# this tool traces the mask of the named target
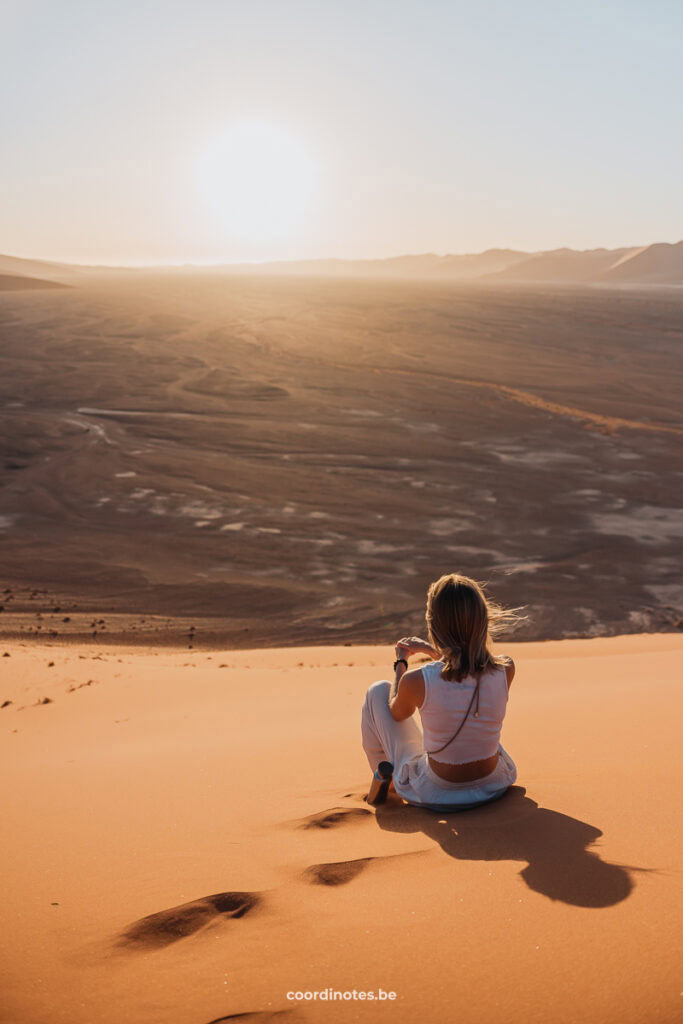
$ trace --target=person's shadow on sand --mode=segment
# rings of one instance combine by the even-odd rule
[[[383,830],[404,834],[421,832],[437,842],[448,855],[456,859],[489,861],[502,860],[528,861],[528,865],[520,873],[529,888],[550,898],[576,906],[598,908],[611,906],[627,898],[634,887],[630,872],[652,870],[604,862],[598,854],[586,848],[603,834],[599,829],[561,813],[540,807],[527,796],[525,788],[514,785],[500,798],[469,810],[445,813],[407,804],[394,797],[376,808],[376,821]]]

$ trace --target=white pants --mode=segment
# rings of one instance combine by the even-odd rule
[[[517,779],[517,766],[499,743],[499,758],[495,769],[489,774],[472,782],[449,782],[437,776],[430,766],[423,745],[423,737],[414,717],[398,722],[392,716],[389,707],[389,696],[391,684],[387,679],[374,682],[368,689],[362,706],[361,729],[363,746],[373,773],[380,761],[388,761],[394,765],[393,781],[397,794],[410,803],[442,811],[465,809],[502,796]]]

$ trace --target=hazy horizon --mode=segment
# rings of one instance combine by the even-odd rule
[[[432,251],[414,252],[398,252],[383,256],[340,256],[332,254],[327,256],[309,257],[297,257],[290,259],[238,260],[240,259],[206,262],[180,260],[161,263],[128,261],[72,264],[68,261],[62,261],[40,254],[21,254],[6,252],[0,253],[0,258],[4,257],[41,263],[42,262],[86,267],[96,269],[100,267],[111,269],[155,269],[191,267],[198,269],[216,267],[250,265],[258,266],[271,263],[322,262],[330,261],[349,262],[379,262],[387,260],[414,259],[431,256],[438,259],[451,257],[462,258],[481,256],[488,252],[501,251],[512,251],[523,252],[506,246],[500,246],[477,252],[436,252]],[[623,249],[643,249],[656,244],[679,245],[683,239],[677,239],[672,242],[655,239],[651,241],[616,247],[596,246],[590,249],[578,250],[560,244],[544,250],[528,251],[529,256],[557,253],[562,251],[581,252],[616,251]]]
[[[178,0],[90,4],[68,0],[56,6],[43,0],[10,1],[4,11],[2,54],[6,95],[0,115],[4,144],[0,179],[1,251],[20,257],[96,265],[143,266],[332,259],[384,259],[406,254],[471,254],[495,248],[536,252],[565,247],[582,250],[678,241],[683,235],[683,202],[678,181],[683,141],[673,128],[683,92],[680,56],[683,9],[669,2],[592,5],[584,0],[565,10],[531,0],[515,5],[450,3],[373,0],[362,6],[338,2],[201,0],[190,9]]]

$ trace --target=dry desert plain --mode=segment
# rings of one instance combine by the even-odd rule
[[[73,274],[60,289],[5,290],[0,297],[1,632],[5,636],[226,647],[385,642],[398,633],[420,631],[426,585],[443,572],[458,569],[489,583],[494,596],[529,612],[519,639],[587,637],[679,628],[682,596],[677,556],[683,534],[681,491],[683,290],[496,285],[241,275],[190,269]]]

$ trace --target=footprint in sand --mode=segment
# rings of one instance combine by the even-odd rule
[[[322,863],[309,866],[300,876],[302,880],[310,884],[329,886],[333,887],[346,884],[352,881],[356,878],[372,864],[386,863],[412,857],[422,857],[429,851],[411,851],[406,853],[381,856],[361,858],[337,862]]]
[[[257,892],[226,892],[209,896],[152,914],[131,924],[118,938],[117,946],[146,950],[165,947],[197,932],[217,918],[240,918],[262,907],[264,894]],[[300,877],[306,883],[333,887],[350,883],[375,860],[385,860],[390,858],[365,857],[353,860],[315,864],[306,868]],[[367,807],[332,807],[287,824],[306,830],[335,828],[371,819],[373,814]],[[256,1012],[217,1019],[222,1020],[254,1017]],[[257,1014],[261,1019],[267,1019],[259,1010]],[[278,1011],[279,1014],[291,1011]]]
[[[214,1019],[208,1024],[221,1024],[228,1021],[258,1022],[258,1024],[267,1024],[272,1021],[277,1020],[281,1022],[286,1015],[288,1021],[292,1021],[300,1019],[295,1010],[289,1009],[277,1011],[257,1011],[237,1013],[231,1014]]]
[[[368,787],[366,786],[362,788],[343,794],[344,799],[353,799],[354,801],[362,803],[367,806],[367,799]],[[393,787],[390,790],[390,794],[394,794]]]
[[[127,928],[119,937],[118,945],[146,949],[161,948],[195,933],[217,917],[230,918],[240,918],[253,911],[261,905],[262,897],[260,893],[244,892],[226,892],[212,895],[144,917]]]
[[[349,824],[354,824],[372,817],[372,812],[366,808],[354,808],[334,807],[310,815],[295,822],[295,826],[301,829],[327,829]]]
[[[330,886],[337,886],[346,884],[352,881],[374,861],[379,858],[367,857],[353,860],[316,864],[305,869],[301,876],[303,880],[311,884]]]

